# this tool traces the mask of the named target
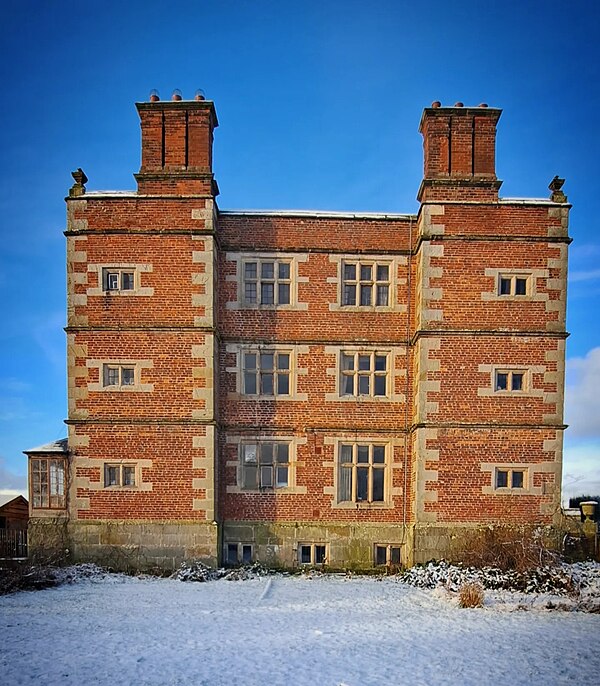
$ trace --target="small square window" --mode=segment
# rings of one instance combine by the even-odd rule
[[[135,269],[127,268],[129,269],[111,268],[109,267],[102,270],[103,289],[106,291],[116,292],[123,291],[131,291],[135,290]]]
[[[495,472],[495,489],[511,489],[522,490],[526,488],[526,474],[527,470],[523,469],[518,469],[506,467],[497,468]]]
[[[110,487],[133,488],[136,486],[136,468],[135,464],[104,464],[104,487],[106,488]]]
[[[327,548],[325,544],[300,544],[298,547],[298,560],[300,564],[309,565],[322,565],[327,563]]]
[[[498,276],[498,294],[501,296],[524,296],[528,295],[528,288],[529,278],[526,276],[520,276],[513,274],[504,274]]]
[[[105,364],[103,367],[103,386],[109,388],[113,387],[116,388],[135,386],[135,367],[130,365],[114,364]]]
[[[494,389],[498,392],[514,392],[518,393],[526,390],[526,371],[516,370],[496,370],[494,378]]]

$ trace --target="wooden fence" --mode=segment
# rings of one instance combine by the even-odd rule
[[[0,529],[0,558],[7,558],[11,559],[18,558],[27,558],[27,530],[18,530]]]

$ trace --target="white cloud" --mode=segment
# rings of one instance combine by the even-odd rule
[[[570,426],[568,433],[571,438],[596,438],[600,439],[600,346],[589,351],[585,357],[568,359],[566,365],[565,420]]]
[[[594,269],[585,271],[587,270],[574,271],[570,273],[568,278],[570,282],[577,282],[591,280],[595,280],[600,279],[600,269]]]
[[[600,495],[600,441],[588,441],[571,446],[568,436],[565,443],[563,466],[563,504],[568,504],[569,498],[584,495]]]
[[[0,455],[0,494],[13,494],[17,495],[21,494],[26,496],[27,490],[27,476],[17,474],[7,467],[5,459]]]

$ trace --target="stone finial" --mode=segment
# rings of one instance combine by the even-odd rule
[[[567,196],[562,192],[562,188],[565,182],[565,179],[562,179],[557,176],[556,175],[550,183],[548,187],[551,192],[551,196],[550,197],[553,202],[562,203],[567,202]]]
[[[72,172],[72,176],[75,182],[69,191],[69,197],[75,197],[83,195],[86,193],[85,185],[89,179],[87,177],[81,168],[76,169],[78,170]]]

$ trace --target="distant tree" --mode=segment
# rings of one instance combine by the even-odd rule
[[[573,497],[569,499],[569,508],[577,508],[581,502],[590,501],[595,501],[600,504],[600,495],[594,495],[596,496],[588,495],[580,495],[582,496]]]

